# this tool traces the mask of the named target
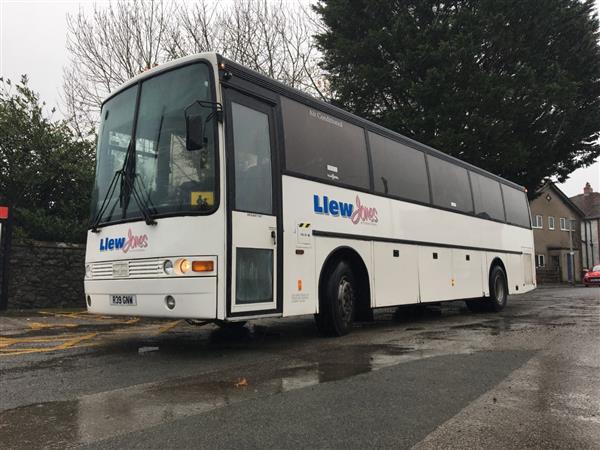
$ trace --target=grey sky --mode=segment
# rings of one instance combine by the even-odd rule
[[[69,59],[66,50],[66,14],[77,12],[79,8],[91,8],[92,2],[60,0],[0,0],[0,75],[16,80],[25,73],[29,76],[31,85],[50,106],[60,106],[60,95],[62,87],[62,69]],[[593,165],[574,172],[568,181],[559,186],[569,197],[581,192],[585,184],[588,180],[596,191],[600,191],[600,160]],[[596,0],[597,8],[600,12],[600,0]]]

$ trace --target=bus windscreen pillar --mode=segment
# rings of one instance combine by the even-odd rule
[[[6,206],[0,206],[0,310],[3,310],[7,309],[8,279],[8,258],[10,242],[10,225],[9,208]]]

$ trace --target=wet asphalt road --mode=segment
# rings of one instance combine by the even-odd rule
[[[600,289],[554,288],[510,298],[508,308],[501,314],[470,314],[459,302],[421,311],[377,311],[375,322],[358,324],[351,335],[336,339],[318,338],[311,317],[256,322],[244,332],[221,332],[212,325],[196,328],[183,322],[144,321],[90,317],[84,314],[49,314],[32,317],[0,317],[0,448],[12,448],[366,448],[600,448]]]

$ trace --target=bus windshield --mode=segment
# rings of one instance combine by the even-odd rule
[[[207,119],[204,145],[198,150],[186,150],[186,108],[194,104],[198,105],[214,101],[208,64],[196,63],[160,74],[132,86],[108,100],[103,106],[97,148],[96,177],[92,200],[92,220],[98,224],[141,219],[144,214],[140,207],[147,209],[154,216],[212,212],[215,206],[217,178],[215,166],[215,132],[216,122],[211,108],[204,108],[203,114]],[[128,149],[131,161],[129,185],[134,189],[124,189],[123,176],[112,191],[108,191],[116,173],[122,170]],[[136,112],[136,103],[139,94],[139,105]],[[130,198],[137,193],[138,199]]]

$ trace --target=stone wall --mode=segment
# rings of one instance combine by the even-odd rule
[[[536,270],[537,285],[550,284],[556,284],[561,282],[561,278],[560,269],[557,267],[547,267],[541,268],[537,267]]]
[[[19,242],[13,241],[9,257],[8,280],[8,309],[76,307],[85,307],[85,302],[83,281],[85,272],[85,245],[47,242]]]

